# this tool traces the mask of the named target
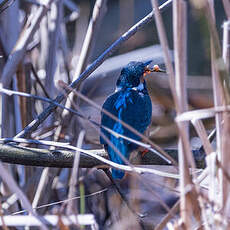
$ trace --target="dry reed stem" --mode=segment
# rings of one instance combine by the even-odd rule
[[[160,40],[164,51],[165,62],[168,72],[169,72],[170,86],[173,96],[175,102],[176,108],[177,113],[179,114],[185,110],[187,106],[186,105],[185,82],[183,79],[186,74],[186,46],[184,42],[186,41],[186,27],[183,23],[186,19],[185,14],[186,10],[185,5],[181,6],[185,2],[177,1],[172,4],[179,4],[174,6],[174,36],[175,58],[176,67],[178,83],[176,83],[173,70],[172,64],[168,54],[168,46],[163,24],[160,13],[159,14],[157,3],[155,0],[152,0],[152,4],[156,11],[155,18]],[[179,149],[182,148],[179,155],[180,180],[181,203],[181,214],[184,224],[190,227],[190,218],[192,209],[190,208],[191,202],[186,195],[185,189],[186,185],[192,184],[188,169],[188,158],[190,163],[193,167],[195,166],[193,158],[190,149],[188,134],[186,126],[183,122],[178,124],[182,140],[179,145]],[[178,14],[182,18],[177,18]],[[192,192],[189,197],[192,198]],[[179,8],[181,11],[177,11]],[[185,152],[187,153],[187,158],[185,153]],[[185,99],[184,101],[181,100]],[[181,8],[182,6],[183,10]]]
[[[226,15],[229,21],[230,18],[230,1],[228,0],[222,0],[225,12]]]
[[[68,199],[75,196],[76,194],[76,188],[78,179],[78,175],[80,156],[80,152],[78,151],[77,150],[75,154],[73,166],[70,179],[69,188]],[[77,213],[77,203],[72,200],[67,204],[67,209],[66,211],[67,215],[74,214],[76,215]],[[78,148],[82,148],[83,141],[85,133],[85,132],[83,129],[79,134],[78,138],[77,145]]]
[[[223,118],[222,143],[221,147],[222,147],[221,153],[222,153],[221,163],[223,167],[223,169],[221,168],[220,167],[222,175],[223,173],[221,180],[222,178],[222,190],[223,194],[222,201],[222,208],[225,209],[230,192],[230,183],[227,177],[223,175],[225,170],[229,175],[230,173],[229,163],[230,161],[230,156],[229,152],[230,146],[230,114],[226,112],[223,113]]]
[[[230,137],[230,115],[228,112],[224,112],[223,115],[223,126],[222,147],[222,157],[221,161],[223,168],[221,168],[223,174],[222,181],[223,179],[222,185],[223,183],[223,202],[222,200],[223,206],[223,210],[224,210],[228,209],[226,208],[228,203],[230,191],[230,182],[226,176],[225,175],[230,173],[229,165],[230,159],[229,151],[230,147],[230,141],[229,143]],[[228,21],[224,23],[223,28],[223,51],[222,56],[228,72],[229,73],[229,61],[230,56],[229,51],[229,23],[230,21]],[[226,215],[229,217],[229,214]]]
[[[228,72],[229,70],[230,53],[229,47],[230,43],[230,34],[229,36],[230,30],[230,18],[229,20],[223,23],[223,38],[222,55],[223,59],[227,69]]]
[[[208,136],[204,126],[202,122],[202,121],[196,119],[192,119],[191,122],[195,128],[197,133],[200,138],[201,141],[206,154],[208,155],[209,154],[213,152],[214,152],[214,150],[208,138]]]
[[[173,215],[177,215],[175,214],[179,211],[180,205],[180,200],[178,200],[173,206],[170,211],[172,212],[168,213],[154,229],[157,230],[163,230],[167,224],[173,217]]]
[[[3,215],[2,203],[0,200],[0,217],[2,224],[2,226],[3,230],[8,230],[10,229],[6,226]]]
[[[180,114],[188,109],[186,89],[187,75],[187,22],[187,5],[183,0],[173,1],[173,31],[174,45],[175,67],[175,87],[177,95],[178,104],[178,108],[177,113]],[[180,184],[180,215],[182,219],[183,224],[189,229],[191,228],[191,216],[193,215],[192,211],[197,203],[192,205],[193,199],[196,199],[196,197],[192,197],[192,193],[186,194],[185,190],[187,186],[192,184],[192,182],[189,173],[189,162],[192,167],[195,167],[194,161],[191,157],[188,130],[188,124],[183,122],[178,123],[178,127],[180,135],[178,146],[179,160]]]
[[[45,186],[47,183],[49,179],[49,168],[47,167],[45,168],[44,168],[40,177],[40,178],[34,197],[32,204],[33,209],[35,209],[38,205],[38,203],[44,193],[45,187]]]
[[[34,211],[27,197],[26,196],[18,186],[17,184],[10,173],[6,170],[1,162],[0,163],[0,174],[2,179],[7,185],[12,192],[12,193],[16,193],[18,197],[21,201],[22,206],[26,209],[35,217],[36,217],[41,225],[41,228],[45,230],[48,230],[48,228],[44,225],[43,220],[44,222],[43,218],[39,217]]]
[[[176,108],[178,108],[178,103],[176,95],[175,86],[175,77],[172,62],[170,57],[169,48],[168,42],[163,23],[160,13],[159,8],[158,10],[158,5],[155,0],[151,0],[153,8],[154,8],[155,12],[154,16],[158,32],[159,39],[162,46],[165,63],[167,72],[169,76],[169,80],[170,88],[172,92],[173,97]]]
[[[215,106],[219,106],[223,105],[223,101],[225,100],[222,89],[218,68],[216,62],[217,58],[218,58],[217,54],[218,50],[216,50],[216,45],[215,37],[212,32],[210,32],[211,42],[211,54],[212,78],[213,86],[214,104]],[[222,156],[222,143],[221,138],[223,134],[222,129],[222,118],[223,120],[222,114],[216,114],[215,118],[216,124],[216,134],[217,150],[216,148],[218,158],[221,162]],[[210,201],[216,200],[216,194],[218,194],[217,190],[218,190],[214,181],[216,181],[216,174],[214,173],[210,173],[209,175],[210,179],[209,196]],[[223,175],[222,170],[219,170],[219,189],[220,195],[218,201],[221,207],[223,204]],[[210,17],[208,18],[212,20],[212,24],[216,25],[215,24],[214,4],[213,1],[207,1]],[[215,165],[213,165],[213,161],[208,161],[207,164],[211,163],[209,167],[211,168],[209,169],[215,170]]]

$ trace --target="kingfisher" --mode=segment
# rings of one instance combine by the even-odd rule
[[[121,136],[131,138],[140,142],[140,137],[122,125],[119,121],[120,120],[124,122],[142,134],[143,134],[151,122],[152,110],[152,104],[147,88],[145,78],[150,72],[165,72],[164,70],[160,69],[158,65],[154,65],[154,67],[150,69],[149,64],[153,61],[143,62],[132,61],[123,68],[116,82],[116,91],[106,99],[102,107],[101,118],[101,128],[100,143],[103,144],[105,149],[108,153],[110,160],[119,164],[126,164],[115,150],[116,149],[128,160],[131,152],[139,147],[132,142],[121,137]],[[124,172],[116,169],[112,169],[112,177],[115,179],[122,179],[124,176]],[[113,115],[119,119],[115,120],[103,112],[104,109]],[[115,135],[108,131],[108,129],[120,134],[120,136]],[[107,141],[102,137],[106,137]]]

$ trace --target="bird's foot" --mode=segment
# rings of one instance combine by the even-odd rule
[[[144,155],[148,152],[150,151],[147,149],[145,149],[141,151],[141,156],[144,157]]]

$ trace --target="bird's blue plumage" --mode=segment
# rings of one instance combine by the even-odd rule
[[[118,79],[116,85],[119,89],[119,90],[107,98],[103,105],[103,109],[107,110],[119,119],[128,124],[142,134],[150,124],[151,120],[152,107],[150,97],[149,97],[145,82],[142,83],[140,79],[143,76],[145,64],[140,62],[130,62],[126,67],[122,69],[121,74]],[[101,127],[101,131],[110,141],[119,152],[127,159],[129,159],[130,153],[138,147],[136,145],[122,138],[118,138],[113,135]],[[139,136],[138,136],[125,127],[119,122],[114,120],[107,115],[102,112],[101,125],[107,127],[112,130],[127,137],[132,138],[136,140],[140,140]],[[125,164],[121,158],[111,146],[106,142],[101,135],[100,140],[101,144],[103,144],[108,152],[111,161],[121,164]],[[124,172],[120,170],[112,169],[112,177],[121,179],[124,175]]]

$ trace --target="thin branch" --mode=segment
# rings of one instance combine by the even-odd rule
[[[21,189],[20,189],[12,176],[4,167],[1,161],[0,163],[0,174],[2,179],[7,185],[12,192],[17,194],[17,195],[21,201],[22,202],[22,206],[30,211],[30,212],[36,219],[41,226],[42,229],[47,230],[49,229],[44,225],[44,218],[40,217],[36,214],[32,208],[32,207],[28,199]],[[6,219],[4,216],[4,220],[6,223]],[[7,222],[6,225],[8,225]]]
[[[30,63],[30,66],[33,74],[38,83],[43,91],[43,92],[47,98],[51,99],[49,95],[49,94],[45,88],[38,75],[37,74],[36,69],[35,71],[34,67],[32,63]]]
[[[78,173],[80,157],[80,152],[78,151],[77,150],[74,159],[73,166],[71,174],[70,181],[68,197],[69,199],[75,195],[76,193],[76,187],[78,179]],[[75,214],[76,216],[77,212],[75,211],[77,210],[76,206],[77,207],[76,203],[73,202],[73,200],[67,204],[67,215]],[[85,132],[83,129],[79,134],[77,145],[78,148],[81,148],[84,138]]]
[[[81,74],[75,81],[70,84],[70,87],[75,88],[84,80],[94,71],[110,56],[126,41],[131,37],[138,31],[151,21],[153,20],[154,11],[153,13],[153,11],[145,17],[132,27],[118,39],[106,50]],[[25,137],[30,134],[35,130],[36,130],[39,125],[56,109],[56,105],[51,105],[48,107],[34,120],[21,132],[16,135],[16,137]],[[54,101],[58,103],[59,103],[64,99],[66,94],[61,94],[56,97]],[[159,7],[160,10],[164,9],[170,5],[172,1],[173,0],[169,0],[163,4]],[[67,92],[67,94],[69,93],[71,92]]]
[[[0,5],[0,14],[13,4],[15,0],[5,0],[1,2]]]
[[[171,219],[174,217],[179,210],[180,204],[180,200],[178,200],[171,209],[170,211],[161,221],[155,228],[155,230],[163,230],[167,224],[170,220]]]
[[[81,198],[81,196],[74,196],[76,197],[72,197],[67,199],[54,202],[51,203],[38,206],[35,208],[32,209],[36,210],[49,207],[54,206],[58,204],[67,203],[73,200],[76,200]],[[83,197],[86,198],[94,196],[102,193],[108,191],[108,188],[103,188],[105,189],[99,190],[99,191],[88,194],[87,194]],[[20,210],[22,211],[18,211],[11,214],[12,215],[16,215],[24,213],[28,213],[30,211],[26,210]]]

